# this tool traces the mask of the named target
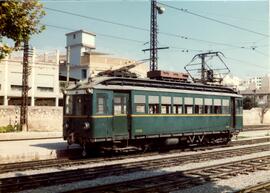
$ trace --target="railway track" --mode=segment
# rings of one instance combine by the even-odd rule
[[[188,155],[189,156],[177,155],[179,156],[161,158],[142,161],[137,161],[126,163],[87,168],[48,173],[32,175],[30,176],[20,176],[16,177],[4,178],[0,179],[0,191],[4,192],[24,190],[28,189],[37,188],[44,186],[55,185],[74,182],[84,180],[92,180],[97,178],[115,175],[121,175],[130,173],[134,172],[156,170],[162,168],[177,166],[184,164],[191,163],[196,163],[200,162],[232,157],[246,155],[265,151],[269,151],[270,145],[259,145],[259,146],[240,148],[228,150],[224,150],[212,152]]]
[[[57,167],[57,168],[61,167],[79,165],[85,164],[98,163],[104,161],[111,161],[124,159],[129,158],[136,158],[144,156],[149,156],[158,155],[161,153],[157,152],[150,152],[142,154],[139,154],[117,155],[114,157],[103,156],[103,157],[83,159],[78,160],[76,156],[80,153],[77,151],[72,151],[71,159],[58,159],[42,160],[26,162],[12,163],[4,164],[0,164],[0,174],[6,173],[9,172],[14,172],[30,170],[35,170],[39,169]],[[193,147],[187,148],[183,150],[172,150],[168,153],[179,153],[183,151],[201,151],[214,149],[220,147],[224,147],[237,146],[253,144],[259,143],[270,142],[270,138],[261,138],[257,139],[241,140],[232,142],[228,145],[217,146],[201,147]],[[166,155],[166,153],[163,154]]]
[[[236,193],[269,193],[270,191],[270,180],[269,182],[261,183],[254,186],[251,186],[239,191],[235,192]]]
[[[136,193],[147,192],[151,193],[156,192],[169,192],[179,190],[204,184],[208,182],[214,181],[222,179],[227,179],[237,175],[243,174],[247,174],[259,170],[270,170],[270,156],[265,156],[261,157],[222,164],[211,166],[194,169],[157,176],[144,178],[122,182],[104,185],[86,188],[69,191],[65,191],[68,193],[82,193],[86,192],[97,193],[111,193],[115,192],[128,193]]]

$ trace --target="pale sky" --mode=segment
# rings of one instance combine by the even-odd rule
[[[242,30],[179,11],[165,6],[165,10],[164,14],[158,16],[158,24],[160,33],[158,36],[160,46],[169,46],[171,49],[159,51],[159,69],[175,71],[184,71],[184,66],[189,63],[193,56],[201,52],[214,51],[222,51],[226,57],[224,60],[230,69],[233,75],[243,78],[254,76],[263,75],[270,72],[269,55],[269,5],[268,1],[178,1],[159,1],[163,3],[178,8],[182,8],[197,14],[201,15],[242,28],[248,29]],[[70,12],[84,16],[84,18],[68,14],[61,13],[46,9],[47,14],[42,21],[42,23],[68,29],[61,29],[48,26],[43,33],[32,38],[31,44],[38,49],[47,50],[59,49],[64,52],[65,48],[65,34],[74,30],[82,29],[96,34],[96,51],[109,53],[113,55],[137,60],[149,58],[149,52],[145,53],[140,50],[150,47],[149,44],[144,45],[144,43],[149,42],[149,31],[135,29],[113,24],[108,22],[118,23],[137,27],[145,29],[149,29],[150,23],[150,1],[127,1],[129,0],[117,1],[76,0],[43,0],[44,8],[51,8]],[[164,35],[164,33],[168,33],[186,37],[188,39]],[[93,20],[93,18],[105,20],[105,22]]]

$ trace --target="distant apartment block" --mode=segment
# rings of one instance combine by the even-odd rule
[[[39,56],[34,49],[33,55],[29,60],[29,76],[28,80],[30,89],[28,93],[29,99],[29,105],[34,106],[58,106],[58,102],[61,95],[59,92],[59,55],[58,51],[51,53],[46,53]],[[22,76],[22,55],[18,55],[18,53],[15,54],[18,56],[10,56],[0,62],[0,105],[21,105]]]
[[[67,54],[62,54],[60,55],[58,51],[52,52],[41,52],[33,51],[33,55],[29,60],[29,78],[28,80],[30,89],[28,93],[29,99],[29,105],[34,106],[62,106],[63,98],[61,91],[66,85],[68,67],[69,65],[69,77],[71,81],[78,81],[92,77],[103,71],[107,70],[120,68],[137,62],[138,61],[123,58],[121,57],[114,57],[105,53],[95,51],[95,35],[92,33],[81,30],[66,34],[67,42],[66,48],[68,48],[69,57],[67,63]],[[10,56],[0,62],[0,105],[21,105],[22,78],[22,53],[15,52]],[[129,71],[135,72],[140,77],[146,77],[146,73],[148,70],[148,66],[144,63],[138,65]]]

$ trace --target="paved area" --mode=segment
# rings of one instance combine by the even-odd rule
[[[62,131],[57,131],[59,132],[24,132],[6,133],[0,133],[0,141],[4,141],[21,140],[40,139],[57,138],[62,138]]]
[[[0,163],[6,163],[26,161],[35,160],[47,159],[51,159],[63,157],[67,155],[67,143],[61,138],[62,132],[21,132],[23,133],[4,134],[6,135],[0,134]],[[238,140],[243,140],[253,138],[270,137],[270,130],[261,130],[259,131],[253,131],[241,132],[238,136]],[[81,148],[77,145],[73,145],[69,147],[72,149],[76,149]],[[33,138],[40,138],[42,139],[29,140]],[[49,139],[43,139],[47,137]]]
[[[0,141],[0,163],[5,163],[18,162],[35,160],[48,159],[60,158],[66,155],[67,151],[67,143],[62,139],[41,139],[37,140],[30,140],[8,141]],[[79,147],[78,145],[73,145],[69,147],[72,149],[76,148],[80,148]]]

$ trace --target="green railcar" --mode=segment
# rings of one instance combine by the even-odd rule
[[[243,125],[242,108],[242,97],[231,89],[221,86],[174,82],[145,79],[113,77],[98,77],[87,82],[71,86],[66,91],[64,97],[65,103],[64,107],[63,132],[63,137],[70,144],[77,143],[83,146],[95,147],[104,146],[110,147],[143,146],[159,144],[169,144],[173,145],[182,144],[197,144],[220,143],[226,143],[236,134],[241,130]]]

